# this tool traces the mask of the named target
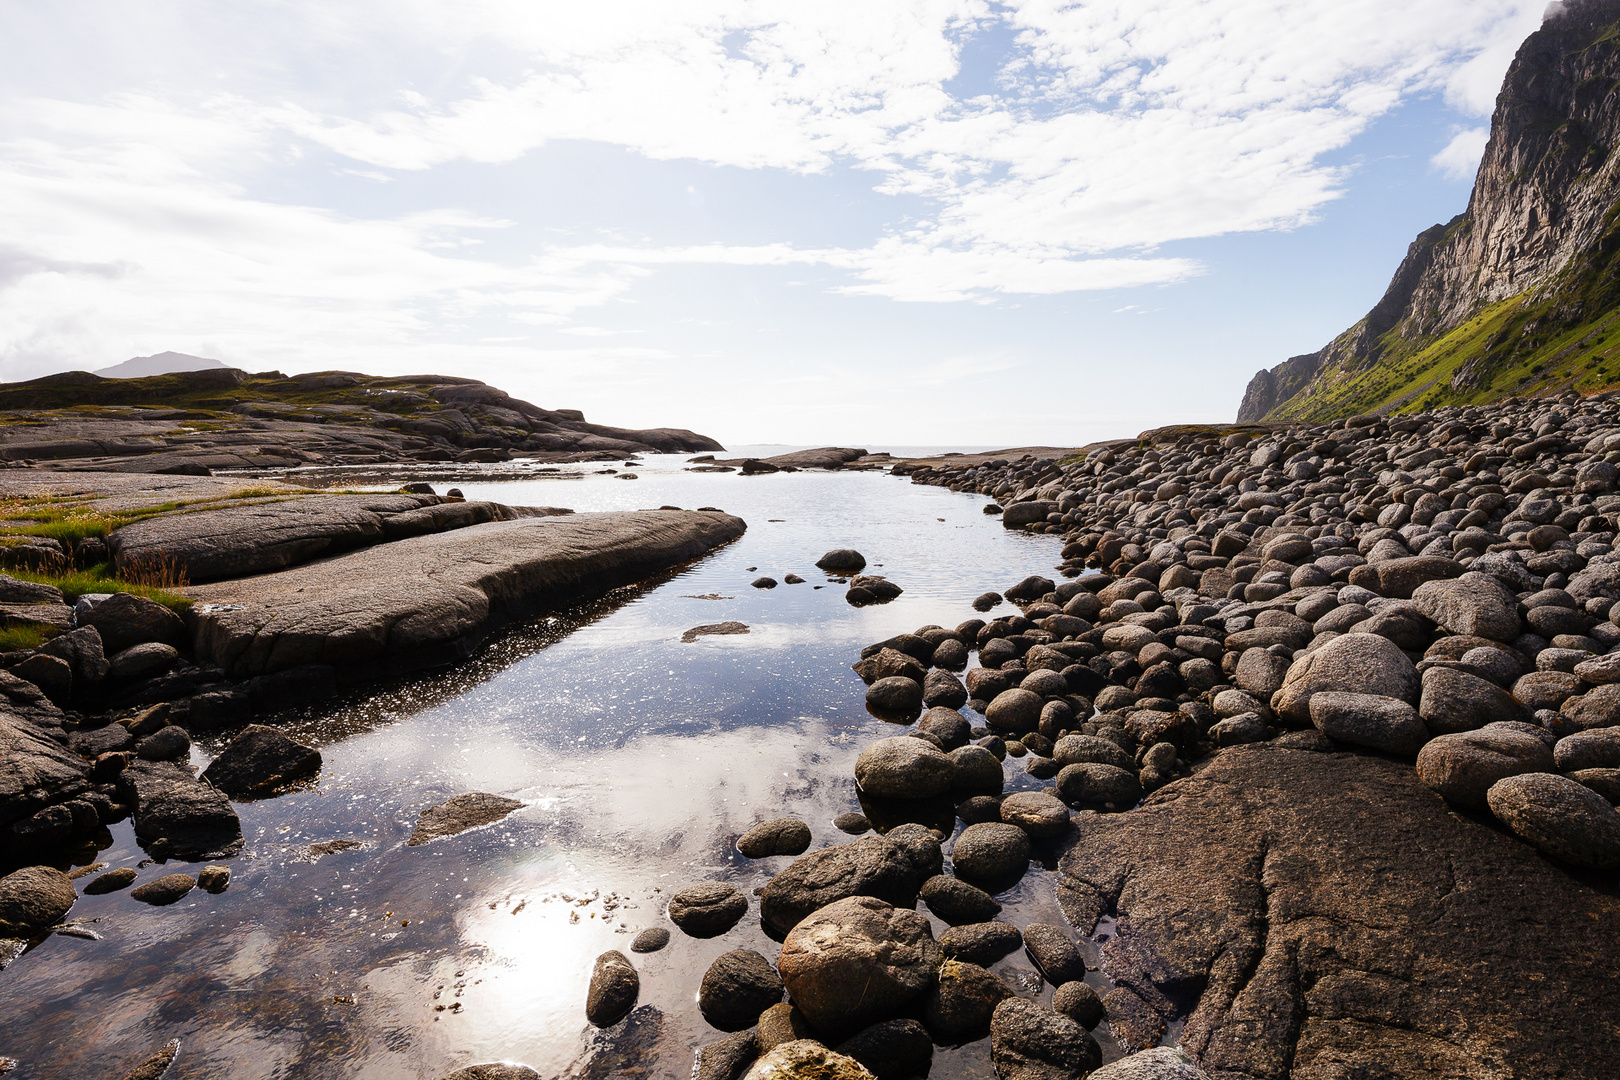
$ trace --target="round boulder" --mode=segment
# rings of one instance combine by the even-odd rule
[[[1602,796],[1574,780],[1549,773],[1529,773],[1506,778],[1492,785],[1486,797],[1490,809],[1510,830],[1549,856],[1574,865],[1605,870],[1620,869],[1620,813]]]
[[[1007,796],[1000,805],[1000,817],[1002,822],[1018,827],[1031,837],[1037,839],[1058,836],[1068,831],[1071,823],[1069,810],[1060,799],[1043,792],[1018,792]]]
[[[1052,1003],[1054,1010],[1068,1017],[1087,1029],[1095,1028],[1104,1018],[1105,1010],[1100,998],[1089,984],[1077,980],[1064,983],[1056,988]]]
[[[819,569],[836,574],[850,574],[857,573],[865,568],[868,563],[862,554],[852,549],[834,549],[824,554],[815,564]]]
[[[952,927],[940,934],[939,943],[942,954],[947,958],[988,967],[1015,951],[1022,944],[1022,935],[1018,929],[1006,923],[993,921]]]
[[[857,1060],[880,1078],[927,1076],[930,1070],[934,1045],[925,1028],[917,1020],[901,1019],[875,1024],[836,1046],[837,1052]]]
[[[0,937],[30,938],[44,932],[61,921],[74,904],[76,896],[73,884],[66,874],[51,867],[33,866],[20,869],[0,878]]]
[[[948,959],[940,968],[936,981],[924,999],[923,1024],[938,1045],[960,1045],[982,1039],[989,1033],[992,1016],[997,1005],[1013,995],[1011,988],[997,976],[976,965]]]
[[[747,830],[737,841],[737,850],[747,858],[758,859],[781,855],[798,855],[807,850],[812,840],[812,834],[807,824],[795,818],[783,817],[759,823]]]
[[[1001,905],[987,893],[963,880],[945,875],[936,875],[924,883],[920,891],[920,897],[934,915],[952,926],[985,922],[994,918],[1001,910]]]
[[[1414,706],[1396,699],[1367,694],[1327,691],[1314,694],[1309,701],[1309,713],[1314,726],[1325,735],[1338,741],[1368,747],[1388,753],[1406,756],[1415,755],[1429,739],[1429,732]]]
[[[1020,876],[1027,870],[1031,851],[1029,835],[1016,826],[997,822],[969,825],[956,839],[952,852],[952,862],[958,876],[973,880],[997,883]]]
[[[955,798],[960,799],[981,795],[1000,796],[1005,780],[1002,762],[985,747],[977,745],[961,746],[949,754],[954,770],[951,792]]]
[[[700,1011],[710,1025],[724,1031],[739,1031],[754,1025],[765,1011],[781,1001],[784,983],[764,956],[756,951],[739,949],[727,952],[716,958],[702,978],[698,996]]]
[[[1002,1001],[993,1012],[991,1026],[991,1051],[996,1075],[1004,1080],[1054,1080],[1061,1077],[1082,1077],[1096,1069],[1101,1062],[1101,1050],[1095,1039],[1080,1024],[1033,1001],[1015,997]]]
[[[833,1051],[815,1040],[803,1039],[778,1045],[756,1061],[743,1076],[743,1080],[810,1080],[876,1080],[872,1073],[853,1058]]]
[[[639,993],[639,975],[624,955],[616,950],[603,953],[595,963],[587,994],[586,1013],[589,1022],[598,1027],[610,1027],[627,1015],[634,1006]]]
[[[1047,924],[1030,924],[1024,928],[1023,934],[1026,951],[1046,980],[1055,986],[1084,979],[1086,969],[1083,957],[1068,935],[1061,928]]]
[[[1139,778],[1132,772],[1113,765],[1094,763],[1080,763],[1062,767],[1056,778],[1056,786],[1060,798],[1071,805],[1101,804],[1124,808],[1133,806],[1142,799],[1143,792]]]
[[[1527,733],[1506,728],[1489,727],[1474,731],[1440,735],[1429,741],[1418,755],[1415,767],[1420,781],[1454,805],[1475,808],[1485,808],[1488,790],[1501,779],[1524,773],[1552,772],[1555,768],[1553,753],[1542,739]]]
[[[1036,730],[1038,725],[1044,700],[1040,695],[1020,687],[1006,690],[996,696],[985,712],[986,725],[992,730],[1017,734]]]
[[[107,871],[99,875],[86,884],[83,889],[84,895],[100,895],[125,889],[137,879],[137,872],[133,868],[123,867]]]
[[[879,715],[910,718],[916,716],[923,706],[923,688],[916,680],[902,676],[892,676],[878,679],[869,686],[866,693],[866,704]]]
[[[938,845],[900,843],[888,836],[871,836],[801,855],[765,886],[760,898],[760,916],[768,932],[785,936],[797,923],[820,908],[851,897],[874,897],[906,908],[915,904],[921,884],[937,872]]]
[[[1620,768],[1620,728],[1607,727],[1576,732],[1559,740],[1554,747],[1554,756],[1557,769],[1566,774],[1589,769],[1607,769]]]
[[[668,911],[670,919],[687,935],[696,938],[712,938],[724,933],[736,925],[748,911],[747,897],[733,886],[719,882],[707,882],[680,889],[671,896]]]
[[[1433,734],[1443,734],[1476,729],[1492,722],[1521,720],[1525,717],[1525,709],[1512,696],[1498,686],[1474,673],[1449,667],[1433,667],[1422,674],[1422,691],[1418,711],[1426,728]]]
[[[1127,771],[1134,769],[1134,762],[1131,756],[1109,739],[1091,735],[1072,734],[1060,737],[1055,744],[1052,756],[1060,766],[1088,763],[1108,764]]]
[[[176,902],[186,896],[196,887],[197,880],[189,874],[176,873],[163,876],[147,882],[131,890],[129,895],[135,900],[155,906],[165,906]]]
[[[798,923],[786,937],[778,958],[778,970],[795,1004],[817,1030],[836,1038],[851,1034],[871,1024],[889,1018],[928,989],[941,958],[927,919],[916,911],[894,907],[871,896],[853,896],[819,909]]]
[[[1421,681],[1413,663],[1394,641],[1380,635],[1363,633],[1347,633],[1295,660],[1288,670],[1282,686],[1271,699],[1271,707],[1279,715],[1301,726],[1310,723],[1309,700],[1316,692],[1335,691],[1377,695],[1415,704],[1421,694]]]
[[[921,739],[905,736],[881,739],[862,750],[855,765],[855,778],[862,792],[882,798],[913,799],[935,798],[949,792],[955,779],[955,768],[950,757]]]
[[[671,938],[669,931],[662,927],[653,927],[642,930],[633,940],[631,946],[631,951],[638,953],[656,952],[667,946]]]

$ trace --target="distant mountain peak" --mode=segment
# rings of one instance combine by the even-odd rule
[[[222,369],[230,366],[214,359],[204,358],[172,351],[166,351],[153,355],[133,358],[118,364],[93,372],[104,378],[138,378],[178,372],[211,369]]]

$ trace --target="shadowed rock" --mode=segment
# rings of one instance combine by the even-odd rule
[[[147,843],[167,838],[175,855],[184,858],[231,853],[240,848],[242,841],[240,822],[227,797],[216,788],[193,777],[187,769],[174,763],[137,760],[119,774],[119,785],[124,798],[133,806],[136,837]]]
[[[266,794],[283,785],[306,778],[319,772],[323,760],[319,751],[294,741],[275,728],[263,725],[247,725],[203,772],[203,778],[227,793],[236,796]]]

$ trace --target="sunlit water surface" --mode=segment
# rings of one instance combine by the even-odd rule
[[[757,820],[790,814],[811,823],[816,847],[848,841],[830,822],[857,804],[851,770],[860,747],[897,730],[865,712],[862,683],[848,667],[864,644],[930,623],[953,625],[971,616],[970,599],[1055,564],[1059,538],[1010,533],[980,511],[985,501],[877,473],[703,474],[683,471],[684,457],[643,457],[629,481],[589,464],[531,481],[460,485],[468,497],[592,510],[717,506],[746,519],[744,538],[664,578],[505,632],[471,664],[279,719],[323,751],[326,769],[312,788],[238,806],[247,842],[223,896],[195,892],[171,908],[150,909],[121,894],[80,898],[72,917],[94,919],[100,942],[54,935],[0,973],[0,1054],[18,1058],[17,1078],[116,1077],[171,1037],[183,1041],[174,1077],[433,1078],[475,1061],[521,1060],[546,1075],[688,1077],[695,1048],[720,1037],[697,1013],[696,986],[713,957],[733,948],[778,949],[759,929],[757,899],[738,928],[712,941],[675,936],[665,951],[634,957],[642,978],[641,1008],[608,1033],[588,1028],[582,1010],[592,961],[605,949],[627,950],[634,931],[663,924],[667,893],[694,881],[727,880],[750,893],[790,860],[748,861],[734,851],[736,837]],[[506,794],[527,804],[500,824],[414,848],[404,844],[421,809],[467,790]],[[906,592],[889,605],[856,609],[814,562],[828,548],[854,546]],[[1036,869],[1002,899],[1010,922],[1059,921],[1050,872]],[[988,1043],[936,1053],[933,1077],[990,1076]],[[1023,993],[1042,992],[1028,959],[1016,953],[994,969]],[[135,867],[143,858],[125,821],[99,859]],[[749,635],[681,641],[683,630],[732,619],[750,625]],[[755,590],[752,580],[791,573],[807,583]],[[354,840],[361,846],[314,858],[311,843]],[[1011,762],[1009,787],[1037,787]],[[219,747],[198,747],[198,765]]]

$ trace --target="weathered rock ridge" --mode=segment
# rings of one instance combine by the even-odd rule
[[[541,408],[473,379],[436,375],[380,377],[350,372],[323,372],[287,377],[278,372],[252,374],[228,367],[126,379],[108,379],[86,372],[69,372],[0,387],[0,461],[99,471],[203,474],[214,469],[294,467],[311,464],[353,465],[391,462],[502,461],[516,454],[553,458],[614,458],[636,453],[722,451],[716,440],[676,427],[639,430],[589,423],[578,410]]]
[[[1489,139],[1466,211],[1416,237],[1379,303],[1363,319],[1318,352],[1295,357],[1251,379],[1237,417],[1239,423],[1265,419],[1330,419],[1359,412],[1487,401],[1507,394],[1597,388],[1620,381],[1620,371],[1607,368],[1606,329],[1620,303],[1620,286],[1612,261],[1620,245],[1613,212],[1620,199],[1620,160],[1612,153],[1620,141],[1620,4],[1613,0],[1575,0],[1552,6],[1542,27],[1525,40],[1509,70],[1495,108]]]

